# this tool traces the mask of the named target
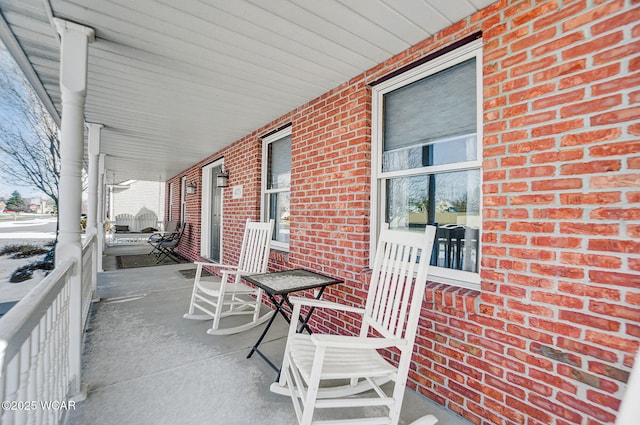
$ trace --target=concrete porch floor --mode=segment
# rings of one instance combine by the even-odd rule
[[[192,321],[181,318],[187,309],[193,281],[185,278],[178,271],[195,268],[188,264],[115,270],[115,256],[149,251],[146,246],[119,246],[108,248],[104,260],[105,273],[99,274],[99,294],[101,301],[93,304],[84,344],[82,380],[88,391],[87,399],[77,403],[75,410],[68,411],[65,425],[165,424],[266,425],[295,425],[296,421],[290,398],[271,393],[268,388],[277,375],[259,356],[246,357],[265,324],[240,334],[225,336],[212,336],[205,334],[211,322]],[[437,417],[440,425],[469,425],[467,421],[412,391],[407,391],[403,405],[401,424],[408,424],[429,412]],[[277,364],[281,363],[286,337],[286,322],[278,317],[260,348]]]

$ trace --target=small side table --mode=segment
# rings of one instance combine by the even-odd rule
[[[341,283],[344,281],[318,273],[303,269],[296,269],[255,275],[242,276],[244,280],[251,283],[260,288],[263,289],[276,308],[262,333],[246,358],[250,358],[255,353],[259,354],[278,374],[278,378],[281,370],[258,349],[258,348],[278,314],[282,315],[287,322],[290,323],[290,319],[283,307],[286,303],[292,310],[294,308],[289,300],[289,294],[310,289],[318,289],[315,299],[320,299],[324,291],[327,286]],[[298,332],[305,330],[310,333],[313,333],[307,324],[313,312],[314,308],[312,307],[304,318],[301,317],[301,323]]]

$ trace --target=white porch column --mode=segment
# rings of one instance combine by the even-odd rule
[[[105,248],[105,214],[106,216],[105,205],[106,188],[105,179],[105,167],[104,163],[105,159],[105,154],[99,154],[99,166],[98,189],[97,225],[98,233],[98,244],[100,253],[98,257],[97,270],[99,272],[103,272],[102,254]]]
[[[88,131],[88,200],[87,223],[86,232],[87,236],[97,234],[98,210],[99,169],[99,161],[102,124],[90,123],[86,123]]]
[[[99,244],[98,236],[99,232],[97,225],[99,212],[98,208],[99,176],[99,161],[102,124],[90,123],[86,123],[88,131],[88,204],[86,234],[87,237],[96,236],[96,243],[93,244],[92,267],[93,272],[91,277],[92,299],[97,300],[97,279],[98,265],[102,255],[102,248]]]
[[[59,232],[56,250],[56,264],[72,259],[76,265],[70,284],[71,288],[69,335],[69,396],[82,399],[81,381],[82,307],[81,296],[82,286],[81,277],[82,252],[80,223],[82,188],[81,174],[84,149],[84,107],[86,98],[88,45],[95,37],[93,29],[59,19],[53,18],[61,38],[60,67],[60,84],[62,104],[61,135],[60,151],[61,163],[59,186]]]

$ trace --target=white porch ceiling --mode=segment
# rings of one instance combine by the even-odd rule
[[[490,0],[103,0],[0,0],[0,11],[7,25],[0,25],[0,35],[50,108],[60,115],[59,64],[59,40],[50,19],[56,17],[91,27],[96,31],[96,41],[90,45],[86,121],[104,124],[101,152],[107,154],[106,165],[111,182],[133,179],[164,181],[247,134],[495,1]]]

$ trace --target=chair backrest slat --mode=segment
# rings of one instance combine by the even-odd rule
[[[246,273],[262,273],[266,272],[268,263],[270,244],[272,236],[273,226],[273,219],[267,223],[257,222],[253,222],[247,219],[238,266],[239,270]]]
[[[178,228],[179,224],[179,221],[173,220],[169,221],[167,221],[164,227],[164,232],[167,233],[175,232]]]
[[[185,231],[186,227],[186,223],[184,224],[180,224],[180,222],[173,233],[172,233],[161,242],[166,245],[169,244],[174,246],[178,245]]]
[[[368,297],[365,309],[365,318],[361,334],[367,334],[369,325],[384,337],[391,337],[411,339],[411,344],[414,338],[426,282],[435,232],[435,227],[429,226],[422,232],[390,230],[386,224],[381,232],[374,262]]]

